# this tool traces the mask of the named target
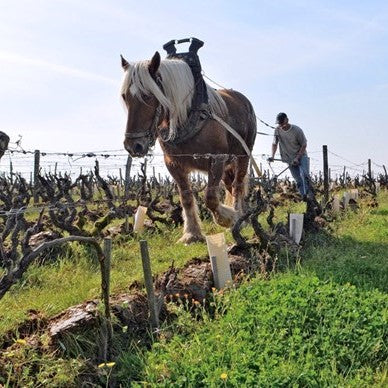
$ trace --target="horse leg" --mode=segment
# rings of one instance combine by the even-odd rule
[[[244,157],[239,159],[236,166],[234,178],[232,185],[233,204],[233,208],[238,212],[240,216],[243,214],[244,199],[247,193],[248,187],[248,179],[247,171],[248,167],[249,159]]]
[[[234,167],[230,165],[225,168],[222,179],[223,183],[224,181],[225,189],[225,195],[224,204],[228,206],[234,206],[233,189],[232,185],[234,180]]]
[[[178,168],[171,168],[170,166],[169,170],[178,186],[183,213],[184,225],[183,236],[177,241],[179,242],[187,244],[200,241],[205,241],[205,239],[201,232],[200,223],[196,201],[193,194],[187,173]]]
[[[208,173],[208,185],[205,196],[205,201],[206,205],[212,212],[215,222],[220,225],[225,227],[229,227],[233,225],[238,218],[238,214],[232,207],[221,204],[219,198],[219,189],[221,179],[223,175],[225,162],[213,161],[210,165]]]

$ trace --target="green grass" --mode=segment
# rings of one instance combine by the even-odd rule
[[[0,362],[0,383],[2,387],[59,387],[68,388],[76,386],[76,375],[81,372],[83,367],[83,361],[78,359],[64,359],[47,349],[47,352],[40,353],[28,345],[19,344],[3,354],[4,359]]]
[[[181,314],[180,328],[171,340],[162,340],[155,343],[151,351],[145,354],[136,381],[159,387],[203,387],[223,385],[222,375],[227,374],[225,385],[236,387],[278,387],[303,386],[307,387],[344,386],[358,387],[381,382],[384,377],[382,369],[387,358],[388,296],[378,291],[362,291],[348,284],[341,285],[328,281],[324,282],[314,277],[290,273],[275,277],[270,281],[256,279],[215,301],[218,310],[225,313],[213,320],[206,315],[200,323],[186,314]],[[124,376],[133,374],[132,366],[123,355],[119,363],[120,375],[125,386]]]
[[[180,308],[179,319],[172,327],[166,326],[162,332],[160,341],[155,343],[151,351],[135,355],[124,352],[119,361],[116,372],[120,382],[125,386],[145,385],[152,386],[196,386],[254,386],[273,387],[306,386],[310,387],[333,386],[360,387],[387,386],[388,358],[388,233],[388,193],[382,193],[379,197],[380,207],[374,210],[363,206],[357,213],[347,212],[332,224],[333,231],[309,236],[302,251],[301,265],[282,274],[278,274],[269,281],[257,279],[227,294],[216,302],[219,313],[214,320],[205,312],[199,311],[200,321]]]
[[[216,321],[199,309],[197,320],[181,309],[178,321],[163,330],[161,340],[155,343],[152,354],[136,348],[123,352],[113,370],[112,376],[124,386],[143,381],[156,385],[205,386],[256,386],[258,381],[264,386],[383,386],[387,373],[387,328],[388,246],[388,192],[379,194],[379,209],[363,207],[356,213],[349,211],[331,225],[332,231],[309,236],[302,251],[301,265],[287,270],[268,281],[257,279],[217,300]],[[92,298],[98,298],[100,293],[99,267],[92,249],[73,243],[70,248],[64,249],[64,257],[55,263],[42,266],[32,265],[21,281],[10,290],[0,302],[0,337],[10,330],[14,330],[27,317],[28,309],[34,309],[49,317],[70,306]],[[176,243],[181,234],[181,228],[175,229],[164,228],[160,234],[145,234],[142,238],[148,239],[153,272],[158,273],[168,268],[173,260],[178,268],[193,257],[207,255],[206,244],[195,244],[187,247]],[[111,288],[112,294],[127,291],[129,284],[136,280],[143,281],[138,239],[119,237],[113,242]],[[41,382],[36,370],[41,374],[54,375],[60,382],[65,376],[56,370],[56,354],[39,355],[25,348],[29,358],[35,356],[34,367],[25,378],[10,369],[9,374],[0,380],[4,384],[9,376],[22,385]],[[291,203],[276,211],[276,220],[285,222],[287,212],[300,211],[303,205]],[[226,231],[210,222],[204,224],[204,233],[209,234]],[[82,366],[77,363],[74,374],[68,373],[65,386],[75,386],[77,372]],[[73,360],[59,360],[64,370],[71,370]],[[219,378],[223,372],[228,375],[226,381]],[[250,236],[252,231],[248,228],[243,235]],[[227,241],[231,243],[232,237],[226,232]],[[23,356],[21,352],[20,364],[24,365]],[[16,363],[10,360],[9,367]]]
[[[44,316],[49,317],[71,306],[82,302],[86,300],[100,297],[101,281],[96,255],[92,249],[72,242],[71,249],[64,249],[64,257],[55,263],[41,266],[32,265],[23,277],[22,281],[14,285],[0,302],[0,339],[7,332],[14,329],[27,318],[29,309],[40,311]],[[207,249],[205,244],[195,244],[188,246],[176,243],[182,232],[181,228],[175,229],[162,229],[162,233],[154,234],[144,234],[140,237],[149,241],[149,250],[152,261],[152,269],[154,273],[159,273],[167,269],[174,260],[175,266],[183,266],[189,259],[206,255]],[[112,294],[126,291],[132,282],[137,281],[141,283],[143,278],[139,242],[139,238],[121,237],[114,240],[112,253],[111,272],[111,290]],[[204,223],[204,229],[207,234],[215,233],[224,230],[211,223]],[[227,240],[231,240],[230,233]]]
[[[55,263],[42,266],[32,265],[19,283],[13,286],[0,302],[0,342],[5,333],[13,330],[28,317],[28,310],[39,310],[43,316],[50,317],[71,306],[100,296],[100,275],[96,257],[92,250],[74,243],[70,249],[63,248],[63,256]],[[176,267],[182,266],[192,258],[207,255],[207,249],[205,244],[195,244],[188,246],[175,243],[181,236],[182,228],[167,228],[163,225],[158,225],[162,228],[162,233],[152,234],[144,234],[140,237],[148,240],[153,273],[160,273],[167,269],[173,261]],[[126,292],[129,284],[135,281],[142,282],[143,278],[138,238],[124,237],[114,239],[112,255],[111,288],[112,293]],[[276,212],[275,222],[281,221],[285,222],[287,212],[301,211],[304,207],[299,203],[288,203]],[[227,243],[234,242],[230,231],[216,225],[211,221],[203,223],[203,234],[211,234],[225,231]],[[252,228],[246,228],[243,232],[244,236],[248,237],[252,236]],[[30,221],[36,218],[37,213],[29,214]],[[265,215],[260,219],[265,224]]]
[[[334,229],[331,233],[320,233],[316,235],[310,235],[306,244],[306,249],[302,251],[303,265],[304,270],[312,272],[322,279],[331,279],[340,283],[348,282],[364,289],[372,289],[377,288],[384,292],[388,293],[388,192],[380,195],[378,208],[372,210],[364,206],[357,213],[349,212],[344,215],[340,221],[332,224]]]

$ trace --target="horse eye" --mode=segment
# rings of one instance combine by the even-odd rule
[[[125,94],[122,94],[122,98],[125,102],[126,101],[126,97]]]

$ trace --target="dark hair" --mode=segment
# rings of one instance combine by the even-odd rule
[[[286,119],[288,118],[286,114],[282,112],[280,113],[276,116],[276,123],[279,124],[283,124]]]

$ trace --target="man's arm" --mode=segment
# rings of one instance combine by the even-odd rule
[[[307,146],[307,140],[304,134],[303,130],[298,127],[297,128],[297,140],[298,142],[301,146],[296,155],[295,158],[296,160],[296,157],[299,161],[304,154],[306,150]]]
[[[299,161],[300,160],[302,156],[303,156],[305,152],[307,147],[307,143],[306,143],[302,145],[299,150],[297,154],[296,155],[296,159],[297,157]]]
[[[277,150],[278,144],[278,142],[274,142],[272,145],[272,158],[274,158]]]
[[[272,146],[272,156],[268,158],[268,162],[273,162],[277,149],[278,145],[279,139],[275,131],[275,133]]]
[[[307,147],[307,143],[306,143],[302,145],[296,155],[293,161],[292,160],[292,165],[294,166],[298,166],[300,163],[301,158],[305,152],[305,151]]]

